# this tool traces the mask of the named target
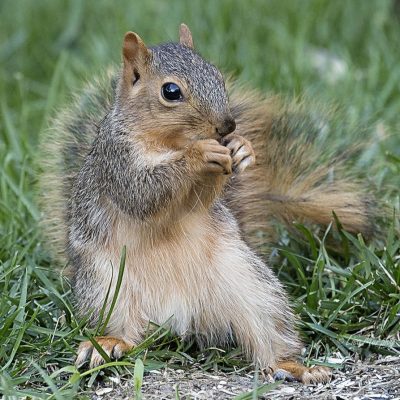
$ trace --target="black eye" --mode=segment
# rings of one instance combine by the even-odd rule
[[[162,86],[162,96],[168,101],[177,101],[182,99],[183,98],[180,87],[174,83],[170,82],[166,83]]]

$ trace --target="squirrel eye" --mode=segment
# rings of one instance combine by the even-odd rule
[[[170,82],[166,82],[162,87],[162,95],[165,100],[170,101],[178,101],[182,99],[183,97],[181,91],[181,90],[177,84]]]

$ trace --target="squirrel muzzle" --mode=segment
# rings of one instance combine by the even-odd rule
[[[222,123],[216,126],[216,130],[218,134],[222,137],[228,134],[233,132],[236,128],[236,124],[235,120],[231,117],[224,119]]]

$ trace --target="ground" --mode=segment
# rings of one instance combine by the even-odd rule
[[[400,357],[386,356],[374,361],[357,361],[346,360],[340,370],[336,370],[331,383],[306,386],[298,383],[282,383],[261,395],[261,399],[288,400],[307,400],[311,397],[316,400],[388,400],[400,399]],[[254,389],[254,372],[245,373],[210,373],[204,372],[195,365],[187,370],[166,368],[161,370],[151,371],[145,375],[142,387],[143,398],[151,400],[175,399],[178,392],[181,399],[205,400],[212,399],[218,400],[251,398],[251,393]],[[131,381],[113,380],[98,386],[91,398],[95,400],[101,400],[128,399],[133,398],[134,387]],[[260,393],[263,387],[267,388],[269,379],[265,377],[259,379]],[[245,397],[245,393],[250,393],[250,397]]]

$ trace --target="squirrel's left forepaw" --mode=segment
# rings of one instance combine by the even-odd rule
[[[223,138],[222,145],[226,146],[231,152],[233,172],[240,173],[244,171],[248,167],[255,163],[255,154],[253,148],[251,144],[248,140],[241,136],[236,134],[229,134]]]

